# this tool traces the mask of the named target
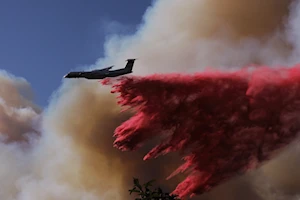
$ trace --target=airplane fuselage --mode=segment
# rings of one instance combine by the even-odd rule
[[[132,73],[132,69],[135,59],[130,59],[126,60],[128,61],[125,67],[125,68],[114,70],[110,71],[110,70],[112,67],[113,66],[104,69],[98,70],[89,71],[87,72],[83,71],[71,72],[64,76],[64,78],[76,78],[95,79],[103,79],[107,77],[115,77],[127,74]]]
[[[66,74],[65,78],[77,78],[94,79],[103,79],[107,77],[115,77],[127,74],[132,73],[132,71],[126,71],[122,69],[118,70],[112,71],[103,72],[105,73],[95,72],[70,72],[67,76]]]

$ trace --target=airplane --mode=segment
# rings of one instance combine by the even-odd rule
[[[132,73],[132,69],[135,61],[137,59],[126,59],[127,63],[125,67],[126,68],[110,71],[110,70],[113,66],[108,67],[103,69],[97,70],[88,71],[84,71],[70,72],[63,77],[66,78],[77,78],[96,79],[103,79],[107,77],[115,77],[127,74]]]

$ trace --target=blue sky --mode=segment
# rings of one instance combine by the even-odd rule
[[[136,27],[141,21],[143,14],[152,1],[150,0],[25,0],[0,0],[0,68],[5,70],[17,76],[23,77],[31,84],[35,94],[36,103],[44,107],[48,104],[48,99],[53,91],[57,89],[61,83],[62,76],[71,70],[77,67],[94,64],[97,59],[103,56],[103,46],[106,34],[113,29],[118,29],[118,23],[132,28],[124,31],[134,32]]]

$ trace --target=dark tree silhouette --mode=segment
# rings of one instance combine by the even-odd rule
[[[180,200],[180,197],[179,199],[178,195],[168,193],[164,193],[160,187],[159,187],[152,189],[152,183],[156,181],[154,180],[152,180],[142,185],[140,184],[139,179],[135,178],[133,178],[134,187],[133,188],[129,190],[130,194],[135,193],[140,197],[134,199],[137,200]]]

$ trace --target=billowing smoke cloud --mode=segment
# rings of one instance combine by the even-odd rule
[[[30,91],[27,83],[6,74],[3,80],[9,80],[6,87],[18,88],[7,93],[1,89],[1,96],[4,101],[0,116],[5,116],[1,124],[1,135],[6,136],[1,144],[0,169],[0,199],[9,199],[28,200],[43,199],[47,200],[58,199],[130,199],[127,191],[131,186],[132,177],[140,177],[144,181],[154,178],[168,190],[173,190],[184,177],[173,178],[167,182],[165,178],[181,164],[180,157],[175,154],[163,156],[153,160],[143,161],[145,155],[157,141],[153,141],[138,152],[122,152],[112,147],[114,139],[112,135],[116,127],[134,114],[129,112],[121,113],[114,95],[109,93],[110,88],[106,88],[97,82],[81,80],[65,81],[61,87],[52,98],[49,106],[41,116],[26,92]],[[123,67],[125,58],[138,58],[134,70],[134,75],[146,75],[150,73],[175,72],[191,72],[200,71],[207,67],[213,67],[226,70],[252,64],[289,65],[298,62],[299,44],[298,24],[299,10],[298,1],[294,1],[293,9],[289,10],[290,0],[267,0],[263,2],[259,0],[228,0],[224,1],[214,0],[168,0],[166,1],[155,1],[147,11],[137,33],[132,36],[112,35],[105,45],[105,57],[100,59],[92,68],[101,67],[115,63],[117,67]],[[273,161],[259,171],[242,177],[227,184],[222,185],[209,193],[199,198],[206,199],[217,199],[221,196],[228,199],[239,199],[247,194],[248,199],[269,199],[282,198],[273,188],[288,191],[292,195],[299,192],[295,175],[290,179],[285,178],[290,169],[284,165],[296,163],[300,159],[296,156],[285,156]],[[42,126],[41,131],[34,123],[42,117]],[[19,141],[26,141],[26,147],[20,145]],[[30,137],[24,136],[35,131],[41,133],[33,133]],[[262,180],[256,177],[267,177]]]
[[[38,136],[38,126],[36,126],[40,119],[40,110],[32,101],[32,92],[29,84],[23,79],[15,77],[2,70],[0,73],[0,148],[0,158],[1,162],[0,169],[0,199],[10,199],[18,190],[12,185],[16,184],[16,180],[30,170],[28,163],[28,158],[25,152],[28,151],[28,144],[32,141],[31,135]]]
[[[156,1],[155,6],[147,11],[144,17],[144,24],[140,29],[137,34],[132,37],[128,36],[121,37],[117,35],[112,37],[106,45],[106,57],[105,61],[117,60],[121,65],[127,57],[135,57],[139,58],[138,63],[139,67],[135,67],[135,74],[144,75],[150,73],[175,72],[194,72],[209,67],[222,68],[226,67],[226,69],[236,67],[252,64],[266,64],[270,65],[290,62],[289,56],[293,49],[294,37],[291,41],[286,38],[285,30],[286,22],[289,16],[289,6],[292,1],[286,0],[269,0],[262,2],[258,0],[250,1],[225,0],[221,1],[214,0],[210,1],[206,0],[192,0],[184,3],[180,0],[173,1]],[[297,34],[295,27],[297,21],[291,22],[294,24],[289,26]]]
[[[37,130],[33,129],[33,127],[37,122],[39,116],[40,110],[36,105],[32,103],[32,99],[33,95],[29,84],[23,79],[14,77],[15,76],[10,75],[4,71],[0,71],[0,90],[1,94],[0,99],[0,117],[1,121],[0,126],[0,136],[5,142],[20,141],[26,141],[28,134],[33,132],[37,133]]]

